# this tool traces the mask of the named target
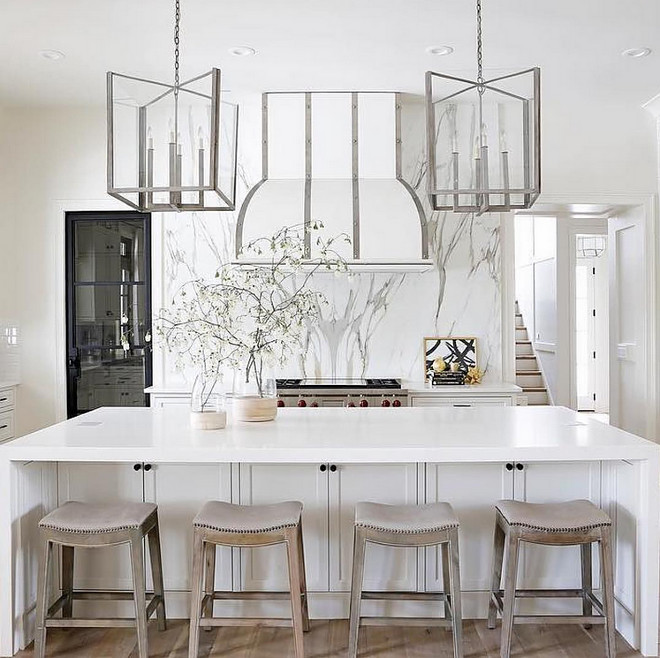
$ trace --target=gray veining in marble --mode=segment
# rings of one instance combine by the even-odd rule
[[[425,154],[423,105],[417,101],[406,104],[403,125],[403,175],[422,198],[429,225],[430,248],[434,266],[430,271],[399,273],[375,272],[336,276],[322,273],[314,276],[314,285],[326,295],[329,303],[319,307],[319,322],[310,328],[297,358],[289,363],[282,375],[355,377],[364,376],[396,376],[419,379],[423,376],[422,341],[425,336],[469,335],[478,337],[478,365],[487,370],[486,381],[501,380],[500,238],[499,217],[493,216],[455,215],[430,211],[425,191],[427,166]],[[236,213],[162,214],[164,223],[163,298],[165,304],[183,282],[196,277],[212,277],[218,264],[232,259]],[[252,182],[259,180],[259,154],[255,147],[250,154],[241,151],[238,186],[239,204]],[[174,378],[167,360],[166,379]],[[250,129],[243,124],[241,134]]]

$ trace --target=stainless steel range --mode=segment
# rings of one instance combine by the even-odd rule
[[[302,407],[380,407],[399,407],[408,406],[408,390],[402,389],[400,380],[391,378],[367,378],[363,379],[277,379],[278,401],[278,406],[283,407],[297,406]]]

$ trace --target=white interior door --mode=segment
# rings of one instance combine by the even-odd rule
[[[595,266],[595,259],[587,258],[581,258],[577,260],[575,288],[576,307],[575,326],[577,403],[579,411],[594,411],[596,396],[596,343],[595,339],[596,329],[595,280],[596,271]]]
[[[609,221],[610,273],[610,402],[611,423],[620,428],[642,436],[647,435],[647,368],[645,331],[647,308],[646,284],[645,217],[643,207],[634,207]]]

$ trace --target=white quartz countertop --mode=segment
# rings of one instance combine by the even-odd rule
[[[427,382],[422,381],[402,380],[402,388],[411,393],[415,393],[448,395],[473,396],[478,395],[483,396],[509,395],[522,393],[522,388],[514,384],[502,382],[486,383],[475,385],[462,385],[432,386]],[[145,388],[145,393],[150,394],[190,395],[190,388],[184,384],[172,386],[155,385]],[[389,389],[387,393],[393,393]]]
[[[19,382],[14,380],[0,380],[0,389],[14,387],[19,385]]]
[[[160,408],[103,408],[0,445],[0,457],[13,460],[68,461],[145,461],[179,463],[204,462],[254,462],[305,463],[334,461],[342,463],[425,462],[627,460],[659,458],[660,446],[562,407],[385,408],[351,409],[345,408],[281,409],[275,422],[230,424],[226,429],[213,431],[192,430],[189,425],[189,411],[184,405]]]
[[[412,381],[404,380],[402,383],[402,388],[406,389],[409,393],[434,395],[435,394],[467,396],[482,396],[513,395],[522,393],[522,388],[514,384],[502,382],[477,384],[473,385],[447,385],[433,386],[427,382],[421,381]]]

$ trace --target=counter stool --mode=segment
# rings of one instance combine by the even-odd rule
[[[257,506],[243,506],[215,501],[205,504],[194,520],[193,565],[189,647],[189,658],[197,658],[199,645],[199,629],[217,626],[292,626],[294,631],[295,657],[300,658],[304,657],[303,631],[309,631],[309,623],[301,519],[302,505],[299,501]],[[286,543],[290,588],[290,592],[219,592],[214,589],[216,546],[247,547],[267,546],[281,543]],[[213,616],[213,602],[217,600],[291,599],[292,618],[219,618]]]
[[[136,627],[139,658],[148,658],[147,621],[156,610],[159,630],[165,630],[166,622],[157,505],[149,503],[96,504],[68,502],[42,518],[39,524],[41,547],[38,580],[34,658],[43,658],[45,652],[46,630],[50,627]],[[74,591],[73,586],[74,547],[94,548],[124,544],[130,544],[133,592],[103,591]],[[136,614],[135,619],[72,618],[73,600],[117,600],[134,600]],[[48,578],[54,543],[62,546],[62,595],[49,607]],[[148,604],[145,589],[144,548],[143,540],[148,538],[154,589]],[[62,618],[53,616],[61,609]]]
[[[349,643],[348,658],[356,658],[358,648],[358,634],[360,625],[395,625],[404,626],[437,625],[451,627],[453,631],[454,658],[462,658],[462,623],[459,564],[458,521],[451,506],[445,502],[423,505],[392,505],[364,502],[357,504],[355,513],[353,567],[351,589]],[[367,542],[390,546],[413,547],[441,545],[444,592],[433,593],[419,592],[368,592],[362,590],[363,582],[365,551]],[[362,600],[393,600],[391,599],[444,601],[444,618],[407,618],[361,617],[360,610]]]
[[[577,500],[563,503],[535,504],[509,500],[497,502],[494,544],[494,560],[488,622],[488,628],[495,628],[497,613],[501,612],[502,620],[500,657],[510,658],[513,623],[558,623],[605,624],[606,657],[615,658],[615,633],[611,520],[607,514],[587,500]],[[516,590],[516,583],[520,542],[558,546],[581,545],[582,588],[569,590]],[[515,598],[551,598],[555,597],[582,598],[582,615],[559,616],[555,615],[514,615]],[[591,545],[595,541],[599,543],[603,602],[593,595]],[[500,590],[504,553],[508,560],[504,581],[504,590]],[[593,615],[594,607],[599,614]]]

